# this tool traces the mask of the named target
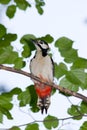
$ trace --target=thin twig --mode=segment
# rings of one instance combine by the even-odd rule
[[[83,114],[85,115],[78,114],[80,115],[67,117],[63,118],[55,119],[41,120],[35,120],[29,123],[22,124],[20,125],[15,126],[17,127],[21,127],[26,126],[30,124],[38,123],[49,122],[62,121],[71,119],[81,117],[79,116],[87,117],[87,115]],[[0,130],[10,130],[12,128],[7,128],[5,129],[6,128],[1,129],[0,127]]]
[[[68,94],[81,99],[85,102],[87,102],[87,97],[79,93],[77,93],[66,88],[60,86],[53,83],[45,82],[41,81],[40,78],[39,78],[35,76],[30,73],[26,72],[22,70],[14,69],[16,68],[9,67],[2,65],[0,65],[0,69],[3,69],[4,70],[13,72],[21,74],[31,78],[37,81],[41,82],[46,85],[48,85],[54,88],[59,90],[59,91],[64,93],[67,94]]]

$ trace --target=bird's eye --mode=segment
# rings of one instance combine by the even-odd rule
[[[43,44],[42,40],[40,43],[41,44]]]

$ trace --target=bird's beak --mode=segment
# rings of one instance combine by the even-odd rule
[[[32,39],[30,39],[31,42],[35,44],[36,44],[36,40]]]
[[[38,43],[36,39],[30,39],[30,40],[34,45],[36,48],[37,50],[38,46]]]

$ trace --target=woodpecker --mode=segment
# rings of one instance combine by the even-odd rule
[[[40,78],[41,80],[41,81],[53,83],[53,73],[54,69],[53,62],[52,58],[48,55],[49,46],[48,46],[47,42],[46,42],[42,40],[35,40],[31,39],[31,40],[35,46],[36,47],[36,51],[35,56],[31,59],[30,64],[30,68],[31,74],[35,76]],[[52,90],[52,87],[44,84],[38,81],[33,80],[34,82],[35,87],[38,98],[37,105],[40,109],[42,114],[43,114],[44,110],[46,114],[49,107],[50,103],[50,98]]]

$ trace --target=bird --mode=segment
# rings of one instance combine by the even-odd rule
[[[48,43],[46,41],[38,39],[34,40],[36,39],[31,39],[31,41],[34,45],[36,49],[36,52],[34,56],[31,60],[30,63],[30,70],[31,74],[39,78],[40,78],[41,81],[46,82],[53,83],[54,75],[54,64],[53,60],[49,55],[48,53],[49,49]],[[42,115],[43,114],[45,110],[46,115],[47,113],[47,112],[51,102],[50,103],[50,99],[52,92],[52,87],[43,83],[32,79],[33,80],[36,92],[36,93],[38,97],[37,105],[41,111]]]

